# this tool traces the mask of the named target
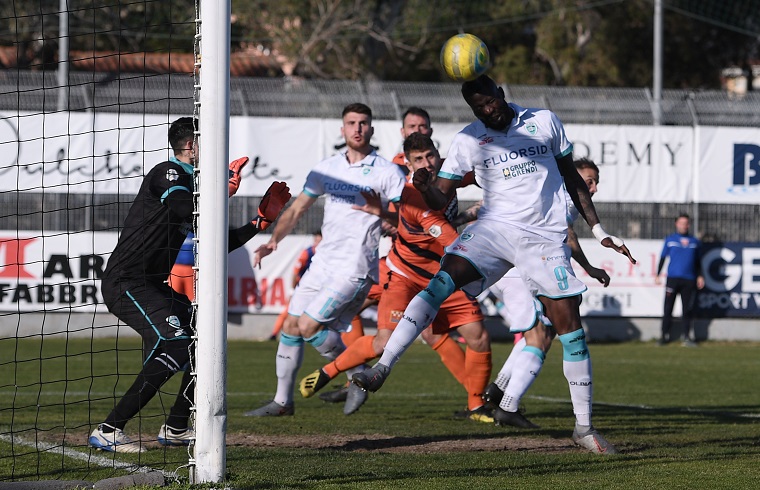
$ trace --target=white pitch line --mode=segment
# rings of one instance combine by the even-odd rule
[[[123,469],[131,473],[135,472],[142,473],[146,473],[158,471],[162,473],[164,477],[172,479],[178,478],[176,472],[169,472],[148,467],[120,461],[75,450],[69,447],[49,444],[26,440],[17,436],[12,437],[4,435],[0,435],[0,440],[12,444],[16,444],[36,449],[39,453],[40,451],[58,454],[74,459],[93,463],[99,466],[106,467],[112,467],[118,469]]]
[[[717,409],[695,409],[687,407],[681,407],[677,408],[671,407],[659,407],[640,404],[633,404],[611,403],[594,401],[592,405],[644,410],[678,412],[683,412],[708,415],[716,415],[716,414],[741,418],[760,418],[760,413],[740,413]],[[570,399],[531,395],[527,395],[526,398],[557,403],[571,403]]]

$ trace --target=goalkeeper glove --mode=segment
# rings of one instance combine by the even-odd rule
[[[257,218],[252,221],[259,231],[265,231],[272,222],[276,220],[284,207],[289,201],[291,197],[290,191],[286,183],[275,181],[270,186],[263,197],[259,205]]]
[[[241,178],[241,173],[242,169],[246,166],[249,161],[249,157],[245,156],[235,160],[229,164],[229,169],[228,192],[229,197],[232,197],[237,191],[240,184]]]

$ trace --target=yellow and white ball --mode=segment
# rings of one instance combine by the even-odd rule
[[[487,71],[490,66],[490,55],[486,44],[479,38],[471,34],[458,34],[448,39],[441,49],[440,58],[440,62],[447,76],[456,81],[461,82],[470,81],[475,79]]]

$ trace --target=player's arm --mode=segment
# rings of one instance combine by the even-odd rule
[[[458,181],[444,178],[439,175],[434,185],[431,185],[432,175],[427,169],[422,168],[414,172],[412,182],[415,188],[422,194],[423,198],[430,209],[437,210],[444,209],[455,193],[458,186]]]
[[[572,257],[591,277],[597,280],[606,287],[610,284],[610,278],[607,272],[603,269],[597,268],[591,265],[582,249],[572,225],[568,225],[568,245],[571,249]]]
[[[361,191],[361,195],[365,198],[365,205],[353,205],[352,208],[358,210],[377,216],[387,222],[394,227],[398,227],[398,209],[396,203],[390,202],[387,208],[382,206],[382,200],[380,194],[373,190],[368,191]]]
[[[454,227],[458,227],[465,224],[477,220],[477,214],[483,203],[484,202],[480,201],[460,213],[453,219],[451,223]]]
[[[228,251],[232,251],[242,246],[258,233],[268,228],[270,224],[276,220],[291,197],[288,186],[283,182],[276,182],[272,183],[262,198],[258,208],[257,217],[249,223],[239,228],[230,231]]]
[[[556,159],[559,170],[563,177],[565,182],[565,186],[573,202],[581,215],[591,228],[594,235],[604,247],[610,248],[626,256],[631,263],[636,263],[622,239],[607,233],[602,228],[587,186],[575,167],[573,161],[572,152]]]
[[[254,254],[253,265],[254,267],[258,266],[263,258],[273,252],[277,248],[277,244],[286,236],[292,232],[301,217],[313,204],[317,198],[311,196],[305,192],[301,192],[291,205],[281,214],[268,242],[258,247]]]

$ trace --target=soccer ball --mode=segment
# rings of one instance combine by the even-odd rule
[[[440,62],[447,76],[456,81],[461,82],[470,81],[475,79],[484,73],[490,66],[490,55],[486,44],[479,38],[471,34],[458,34],[448,39],[444,44],[440,53]]]

